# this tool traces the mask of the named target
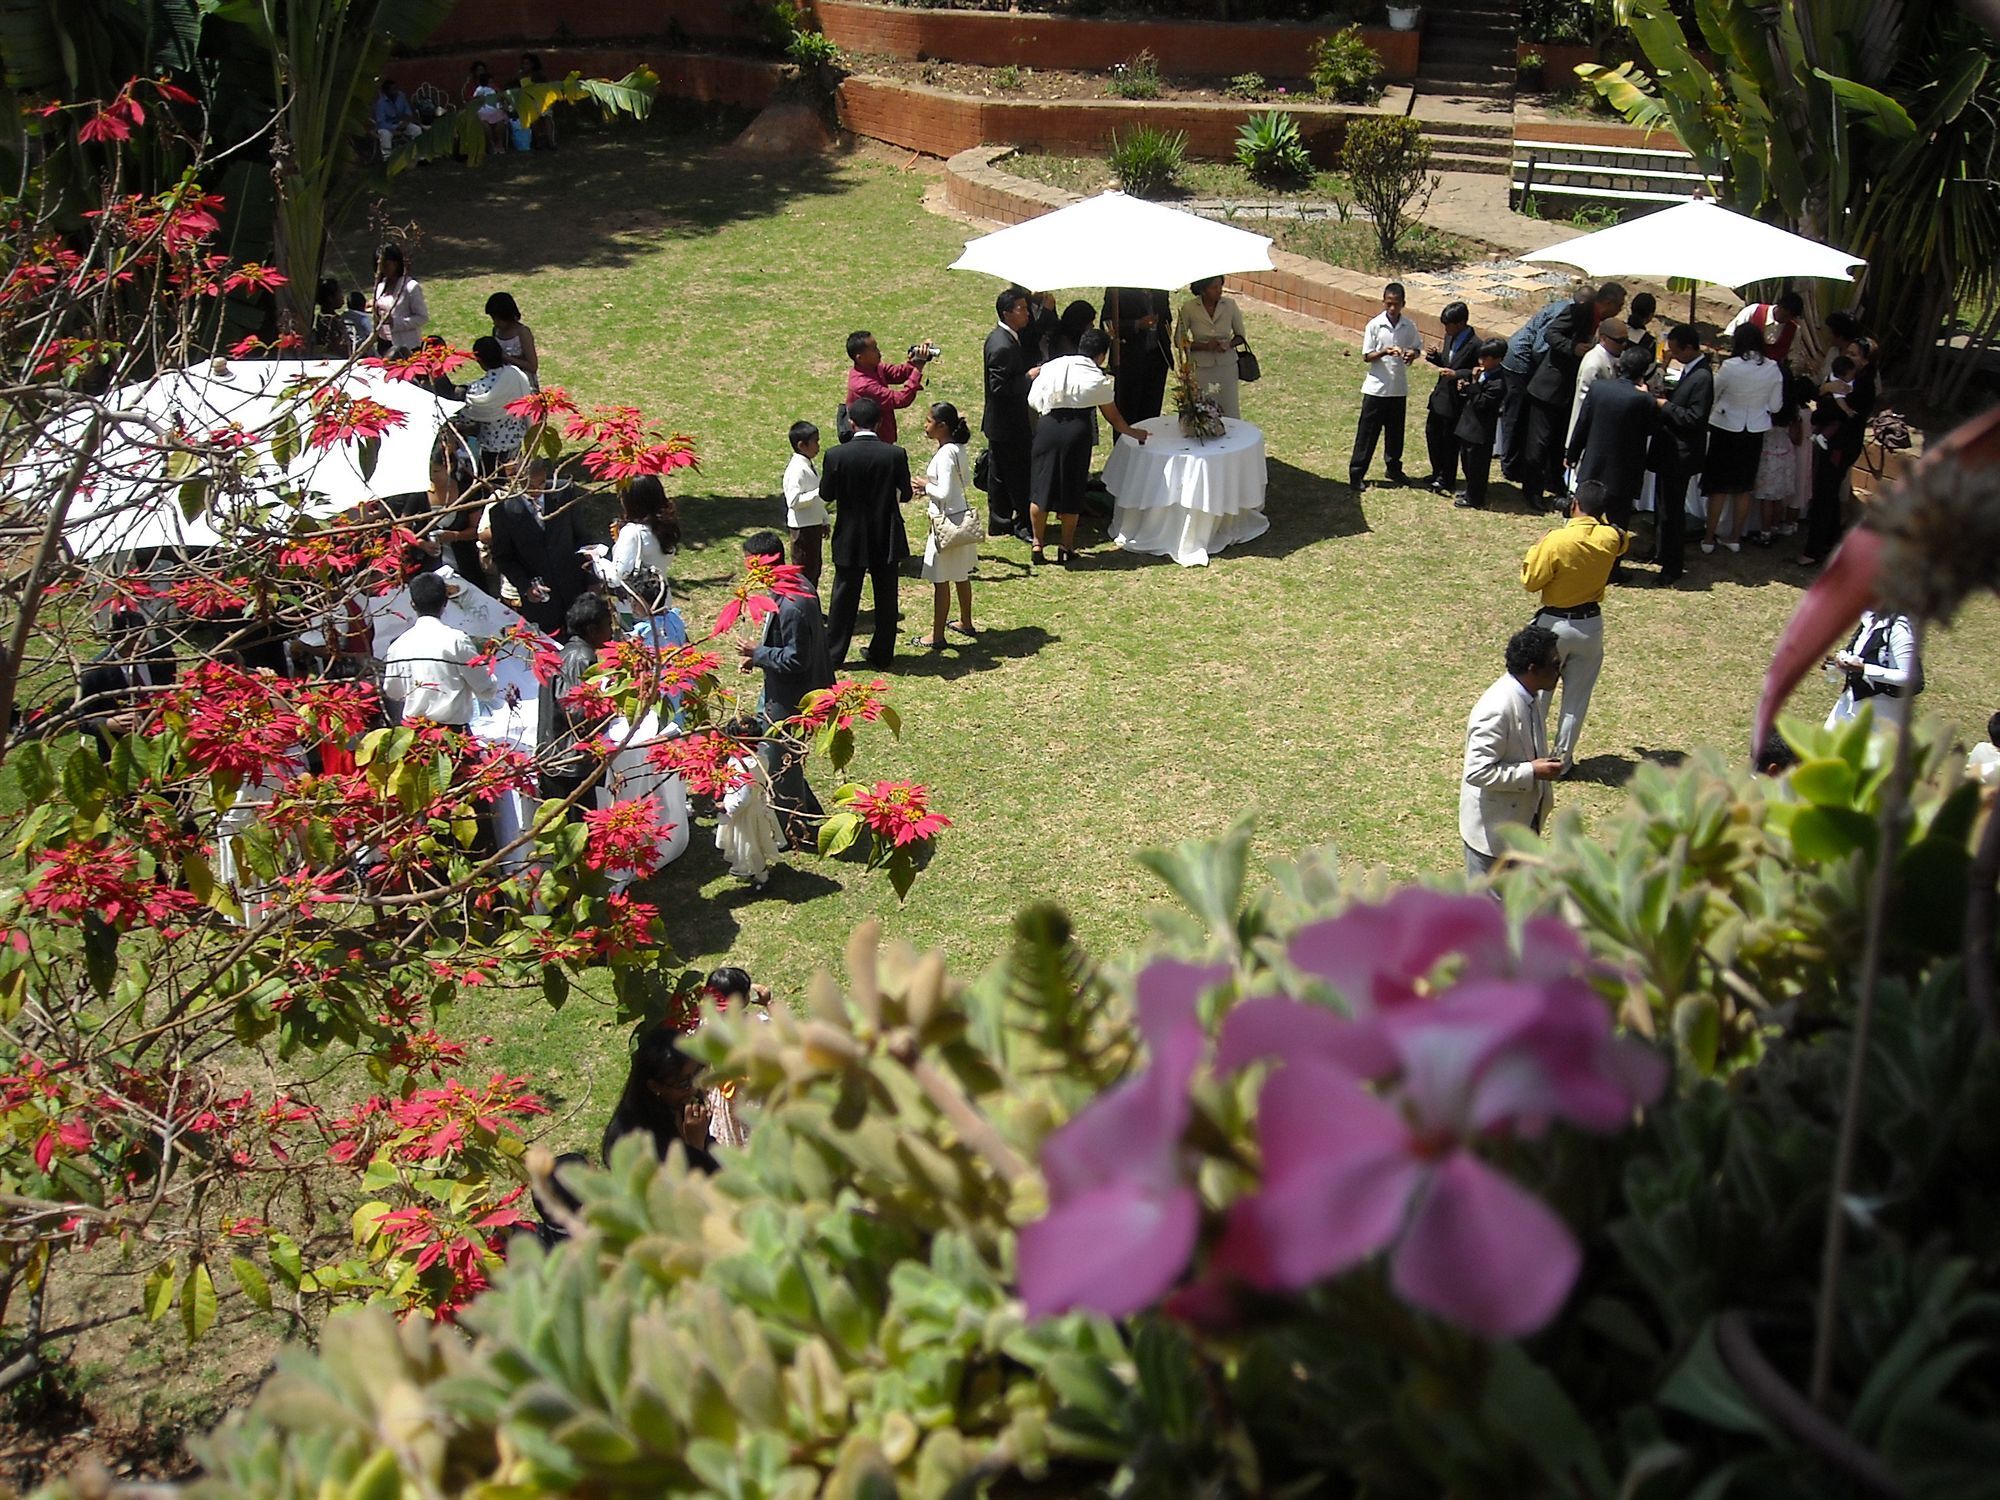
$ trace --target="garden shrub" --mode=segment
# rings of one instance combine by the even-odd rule
[[[1185,132],[1169,132],[1141,125],[1123,137],[1115,137],[1108,161],[1125,192],[1141,198],[1162,197],[1176,187],[1186,159],[1187,139]]]
[[[1314,45],[1310,78],[1315,92],[1321,97],[1339,102],[1364,103],[1372,101],[1380,92],[1378,82],[1383,72],[1380,60],[1366,41],[1358,24],[1349,26],[1323,37]]]
[[[1430,148],[1417,121],[1404,116],[1370,116],[1349,121],[1340,161],[1357,203],[1373,220],[1383,256],[1393,256],[1400,239],[1428,201],[1437,181],[1430,173]]]
[[[1107,90],[1115,97],[1128,100],[1146,101],[1160,98],[1161,84],[1157,59],[1150,51],[1142,50],[1135,58],[1114,66]]]
[[[1241,128],[1236,145],[1236,159],[1257,181],[1275,184],[1298,183],[1312,176],[1312,164],[1295,119],[1276,109],[1250,117]]]
[[[1261,73],[1253,71],[1237,75],[1230,80],[1225,90],[1226,94],[1233,98],[1256,102],[1264,100],[1270,91],[1267,81]]]

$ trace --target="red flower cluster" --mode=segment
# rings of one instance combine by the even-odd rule
[[[542,392],[541,396],[555,398],[545,402],[550,416],[565,408],[559,403],[569,403],[564,430],[569,439],[585,441],[590,445],[581,462],[595,478],[621,483],[645,474],[664,475],[679,469],[700,467],[691,436],[683,434],[665,435],[648,425],[641,410],[628,406],[600,407],[586,413],[577,411],[565,392]]]
[[[546,1105],[534,1094],[525,1090],[526,1078],[494,1072],[484,1087],[474,1090],[454,1078],[433,1089],[421,1089],[402,1099],[372,1096],[332,1124],[331,1160],[342,1165],[365,1165],[378,1149],[386,1150],[391,1159],[411,1164],[451,1157],[461,1150],[475,1131],[494,1137],[512,1131],[512,1122],[550,1113]]]
[[[745,558],[745,573],[720,611],[712,635],[719,636],[728,632],[746,610],[753,626],[777,611],[779,597],[811,597],[814,592],[797,566],[774,561],[766,556]]]
[[[288,278],[275,268],[253,261],[244,263],[222,282],[224,292],[253,291],[264,291],[273,292],[287,284]]]
[[[585,964],[645,950],[658,945],[658,908],[619,892],[595,904],[596,919],[580,922],[574,930],[566,934],[550,930],[534,934],[533,943],[536,953],[545,960]]]
[[[374,721],[379,705],[379,694],[371,684],[361,683],[301,680],[291,688],[293,704],[310,741],[343,743],[362,733]]]
[[[831,725],[841,728],[850,728],[858,722],[871,723],[880,719],[887,708],[886,694],[888,686],[885,680],[877,679],[864,683],[851,679],[837,679],[830,687],[807,695],[799,715],[792,721],[805,733],[814,733]]]
[[[452,370],[474,358],[469,351],[440,344],[422,346],[406,355],[385,357],[370,356],[359,361],[363,367],[380,370],[386,379],[405,382],[430,382],[445,378]]]
[[[634,691],[673,698],[699,685],[703,679],[713,677],[720,667],[720,655],[691,646],[655,648],[639,641],[623,637],[600,648],[598,659],[606,693],[615,695]]]
[[[127,591],[134,598],[158,598],[166,600],[182,613],[197,619],[214,619],[242,612],[249,604],[249,580],[241,578],[223,579],[197,577],[176,581],[164,589],[156,589],[139,580],[128,580]]]
[[[274,340],[266,341],[254,335],[247,335],[229,348],[229,355],[235,358],[252,358],[283,353],[304,351],[305,345],[303,336],[295,332],[286,331],[279,334]]]
[[[407,417],[371,397],[353,395],[323,387],[313,396],[314,422],[306,443],[311,448],[324,451],[340,443],[373,439],[406,424]]]
[[[175,917],[199,908],[196,897],[141,874],[138,852],[127,840],[111,838],[101,841],[76,841],[39,850],[36,857],[37,870],[23,897],[29,907],[50,921],[66,924],[81,923],[86,913],[92,913],[118,932],[139,924],[164,929]]]
[[[704,732],[660,741],[647,749],[646,756],[649,765],[658,770],[681,777],[691,793],[718,798],[748,783],[753,775],[741,762],[747,747],[731,737],[715,732]]]
[[[544,425],[558,416],[577,415],[580,409],[574,399],[562,387],[548,386],[508,404],[506,409],[509,414],[537,426]]]
[[[182,719],[181,752],[192,765],[212,775],[231,775],[261,781],[297,767],[299,749],[306,735],[306,725],[287,697],[291,684],[269,672],[254,672],[230,665],[210,662],[194,666],[165,700],[166,710]]]
[[[608,809],[588,809],[582,815],[589,834],[583,861],[589,868],[610,873],[628,871],[639,879],[651,874],[662,862],[660,845],[677,826],[662,820],[659,800],[651,797],[615,803]]]
[[[950,825],[950,819],[929,809],[927,788],[911,782],[877,782],[870,790],[856,791],[848,801],[848,805],[874,834],[899,848],[928,839]]]

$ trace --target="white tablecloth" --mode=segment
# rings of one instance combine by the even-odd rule
[[[1267,481],[1265,442],[1261,430],[1248,422],[1225,417],[1225,434],[1202,442],[1181,436],[1176,416],[1165,415],[1135,424],[1149,434],[1144,445],[1120,438],[1114,445],[1104,470],[1104,482],[1114,497],[1113,538],[1123,549],[1169,556],[1184,566],[1206,565],[1211,553],[1264,534],[1269,524],[1263,513]]]

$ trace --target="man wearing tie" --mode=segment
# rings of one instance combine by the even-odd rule
[[[586,539],[578,534],[579,493],[573,484],[553,488],[553,466],[547,458],[537,457],[528,466],[525,492],[504,497],[490,512],[493,562],[516,591],[522,616],[549,634],[561,639],[569,606],[591,586],[579,548]]]
[[[1655,477],[1655,508],[1658,527],[1656,554],[1661,585],[1672,585],[1682,577],[1686,496],[1692,479],[1701,472],[1706,456],[1708,419],[1713,400],[1713,376],[1696,329],[1683,323],[1670,329],[1665,340],[1669,361],[1681,365],[1681,374],[1670,395],[1659,398],[1661,428],[1652,445],[1650,461]]]
[[[1500,852],[1496,836],[1502,826],[1519,823],[1540,833],[1553,802],[1551,783],[1563,763],[1548,755],[1537,696],[1552,689],[1560,670],[1554,633],[1532,623],[1511,637],[1506,649],[1506,672],[1487,689],[1469,715],[1461,788],[1460,827],[1468,878],[1484,877],[1493,869]]]
[[[1469,310],[1463,301],[1453,301],[1441,309],[1440,318],[1444,331],[1440,349],[1426,352],[1426,361],[1438,368],[1439,376],[1427,403],[1426,442],[1431,471],[1427,486],[1432,492],[1449,497],[1454,493],[1459,465],[1459,441],[1456,430],[1465,405],[1466,384],[1477,365],[1479,342],[1468,321]]]
[[[989,449],[989,535],[1032,540],[1027,518],[1033,432],[1027,395],[1041,365],[1027,356],[1023,340],[1034,313],[1033,299],[1022,288],[1010,286],[996,296],[997,325],[988,335],[983,349],[984,397],[981,425]]]
[[[1659,407],[1643,383],[1653,361],[1650,350],[1626,349],[1618,357],[1612,374],[1593,383],[1583,402],[1568,443],[1566,461],[1575,468],[1578,486],[1593,480],[1603,483],[1606,493],[1605,517],[1620,530],[1629,529],[1631,515],[1642,488],[1651,442],[1659,426]]]
[[[873,398],[862,397],[849,404],[849,417],[855,429],[854,440],[825,455],[820,497],[831,506],[836,516],[831,547],[834,575],[828,624],[830,654],[836,669],[845,661],[854,631],[864,578],[872,584],[875,627],[866,653],[869,665],[883,669],[893,658],[898,618],[898,566],[910,553],[900,507],[911,500],[913,492],[907,454],[901,447],[882,440],[875,430],[882,413]]]

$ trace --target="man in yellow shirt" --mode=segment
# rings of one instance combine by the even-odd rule
[[[1579,484],[1564,525],[1530,547],[1523,561],[1522,586],[1541,595],[1541,607],[1532,623],[1554,631],[1558,644],[1562,706],[1553,748],[1567,775],[1574,762],[1574,753],[1603,661],[1603,626],[1600,603],[1617,560],[1629,547],[1629,534],[1601,520],[1608,501],[1606,487],[1596,480]],[[1547,690],[1538,696],[1537,711],[1546,719],[1553,695]]]

